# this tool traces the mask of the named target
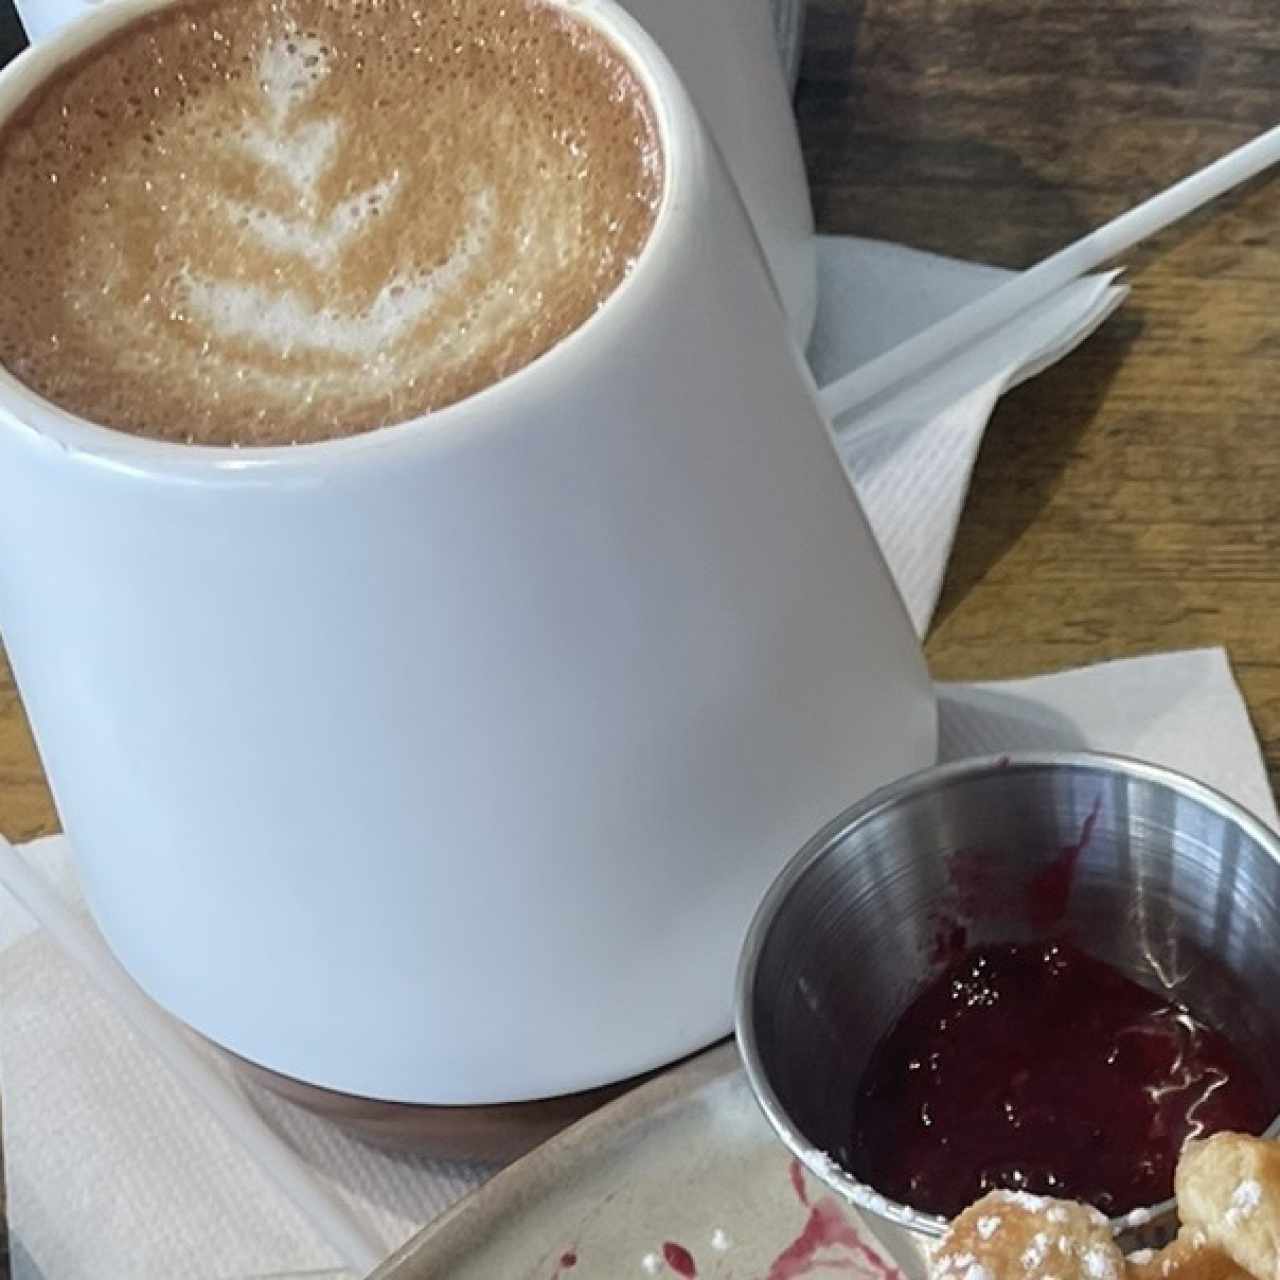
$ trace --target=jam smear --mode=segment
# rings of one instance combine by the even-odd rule
[[[1083,1200],[1114,1216],[1170,1197],[1176,1161],[1185,1141],[1223,1129],[1260,1133],[1280,1109],[1276,1098],[1227,1038],[1187,1009],[1065,942],[977,946],[958,957],[925,987],[874,1051],[858,1089],[848,1166],[853,1174],[891,1198],[920,1210],[953,1216],[988,1190],[1000,1187]]]

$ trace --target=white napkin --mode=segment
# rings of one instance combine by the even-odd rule
[[[890,401],[839,429],[836,442],[919,633],[925,632],[938,597],[978,448],[995,402],[1002,393],[1059,360],[1094,331],[1128,295],[1114,272],[1078,281]],[[819,238],[820,295],[817,322],[808,357],[820,386],[887,350],[1008,279],[1010,273],[878,242],[843,238]]]
[[[164,1280],[345,1275],[333,1253],[29,921],[0,894],[0,1080],[13,1274],[19,1280]],[[922,629],[933,609],[982,429],[999,391],[1067,352],[1119,304],[1124,292],[1103,279],[1085,281],[842,435],[841,449],[915,619]],[[941,689],[944,754],[1040,745],[1090,746],[1135,754],[1184,768],[1236,795],[1268,821],[1276,820],[1258,750],[1224,656],[1216,650],[1127,662],[1035,680]],[[866,241],[827,240],[822,243],[823,300],[811,356],[819,381],[826,381],[997,282],[1004,274]],[[254,1091],[252,1098],[307,1162],[378,1231],[389,1251],[491,1172],[485,1167],[382,1155],[346,1138],[329,1125]],[[80,899],[65,840],[56,837],[29,845],[27,854],[73,902]]]

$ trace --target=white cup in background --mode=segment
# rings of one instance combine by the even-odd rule
[[[811,334],[817,307],[816,249],[811,203],[783,61],[779,56],[773,8],[762,0],[621,0],[664,49],[691,94],[721,152],[752,219],[799,344],[805,346]]]
[[[738,943],[761,892],[803,838],[862,793],[934,759],[934,703],[919,646],[835,451],[740,201],[681,84],[653,41],[609,0],[575,0],[573,14],[595,24],[626,53],[656,105],[668,176],[654,230],[631,275],[587,323],[531,366],[428,419],[323,443],[260,450],[188,447],[113,432],[67,416],[0,370],[0,627],[95,917],[125,967],[165,1007],[223,1046],[282,1074],[349,1093],[416,1103],[486,1103],[561,1094],[633,1075],[726,1034]],[[57,68],[156,3],[119,0],[34,47],[0,73],[0,121]]]

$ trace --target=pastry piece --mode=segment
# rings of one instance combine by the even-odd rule
[[[1188,1143],[1181,1156],[1174,1181],[1180,1218],[1187,1233],[1201,1232],[1209,1244],[1217,1246],[1257,1280],[1280,1279],[1280,1144],[1225,1131],[1200,1142]]]
[[[934,1254],[930,1266],[931,1280],[1125,1280],[1125,1262],[1112,1236],[1106,1217],[1095,1209],[1077,1203],[998,1189],[985,1195],[954,1219]]]
[[[1147,1250],[1130,1255],[1126,1261],[1127,1280],[1255,1280],[1219,1248],[1208,1243],[1202,1231],[1184,1229],[1180,1235],[1164,1249],[1157,1251]]]

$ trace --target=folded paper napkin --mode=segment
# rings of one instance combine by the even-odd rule
[[[159,1280],[346,1275],[333,1252],[18,908],[0,895],[0,1064],[11,1255],[16,1280]],[[995,400],[1004,389],[1066,353],[1118,305],[1124,292],[1106,277],[1080,283],[891,402],[839,438],[840,448],[917,625],[923,629],[932,613],[979,441]],[[1034,747],[1109,749],[1171,764],[1217,785],[1274,824],[1276,816],[1254,736],[1223,653],[1211,650],[1128,661],[1031,680],[940,689],[943,756]],[[819,383],[849,369],[998,282],[1003,273],[864,241],[828,239],[821,244],[823,296],[811,358]],[[252,1099],[306,1161],[380,1233],[389,1251],[492,1172],[487,1167],[379,1154],[266,1094]],[[72,902],[80,898],[66,842],[56,837],[30,845],[27,854]],[[878,300],[874,317],[860,303],[870,296]]]
[[[1109,273],[1079,281],[837,433],[838,447],[917,629],[923,635],[936,604],[976,455],[989,417],[999,395],[1067,355],[1116,309],[1128,292]],[[809,356],[816,380],[821,386],[888,350],[1006,280],[1010,273],[875,242],[832,237],[819,239],[820,304]]]

